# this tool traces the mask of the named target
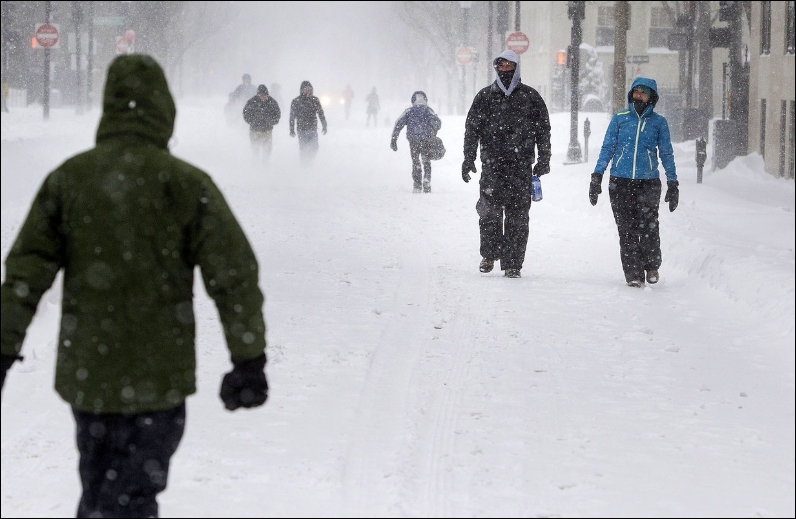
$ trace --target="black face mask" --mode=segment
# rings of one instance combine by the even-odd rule
[[[641,115],[644,110],[648,105],[650,103],[639,100],[633,100],[633,104],[635,109],[639,116],[640,115]]]
[[[515,69],[510,71],[501,71],[497,72],[497,74],[504,87],[508,88],[515,73]]]

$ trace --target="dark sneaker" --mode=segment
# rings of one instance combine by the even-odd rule
[[[627,282],[627,286],[632,287],[638,288],[643,287],[645,281],[641,280],[632,280]]]
[[[431,191],[430,183],[426,182],[423,185],[423,192],[426,193],[430,193]]]
[[[646,281],[651,284],[656,284],[659,280],[659,274],[657,270],[648,270],[646,273]]]
[[[493,270],[494,264],[495,259],[491,259],[483,258],[481,262],[480,263],[479,268],[480,272],[485,273],[491,272]]]
[[[421,186],[414,186],[413,189],[413,193],[421,193]]]
[[[509,268],[505,270],[505,274],[504,275],[509,278],[520,278],[521,276],[520,269],[515,269]]]

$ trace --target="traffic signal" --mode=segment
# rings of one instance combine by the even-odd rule
[[[557,65],[561,66],[566,65],[567,61],[567,52],[563,50],[559,50],[557,53],[556,60]]]

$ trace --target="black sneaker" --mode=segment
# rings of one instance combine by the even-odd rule
[[[627,282],[627,286],[631,287],[640,288],[644,286],[644,281],[642,280],[631,280]]]
[[[480,263],[479,268],[480,272],[485,273],[491,272],[493,270],[494,264],[495,259],[491,259],[483,258],[481,262]]]
[[[520,278],[521,276],[520,269],[517,269],[509,268],[505,270],[505,274],[504,275],[509,278]]]
[[[417,185],[413,187],[413,193],[421,193],[421,186]]]
[[[423,187],[423,192],[426,193],[430,193],[431,191],[430,182],[424,182]]]
[[[659,280],[659,274],[657,270],[648,270],[646,273],[646,281],[651,284],[656,284]]]

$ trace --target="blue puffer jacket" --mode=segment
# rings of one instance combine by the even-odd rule
[[[603,174],[611,161],[610,176],[632,179],[659,179],[659,157],[665,171],[667,181],[677,180],[676,169],[668,122],[664,117],[654,112],[654,107],[659,98],[656,81],[648,78],[636,77],[628,94],[628,109],[615,113],[607,129],[599,157],[593,172]],[[641,115],[637,114],[632,102],[632,90],[638,85],[648,86],[652,91],[650,102]]]

